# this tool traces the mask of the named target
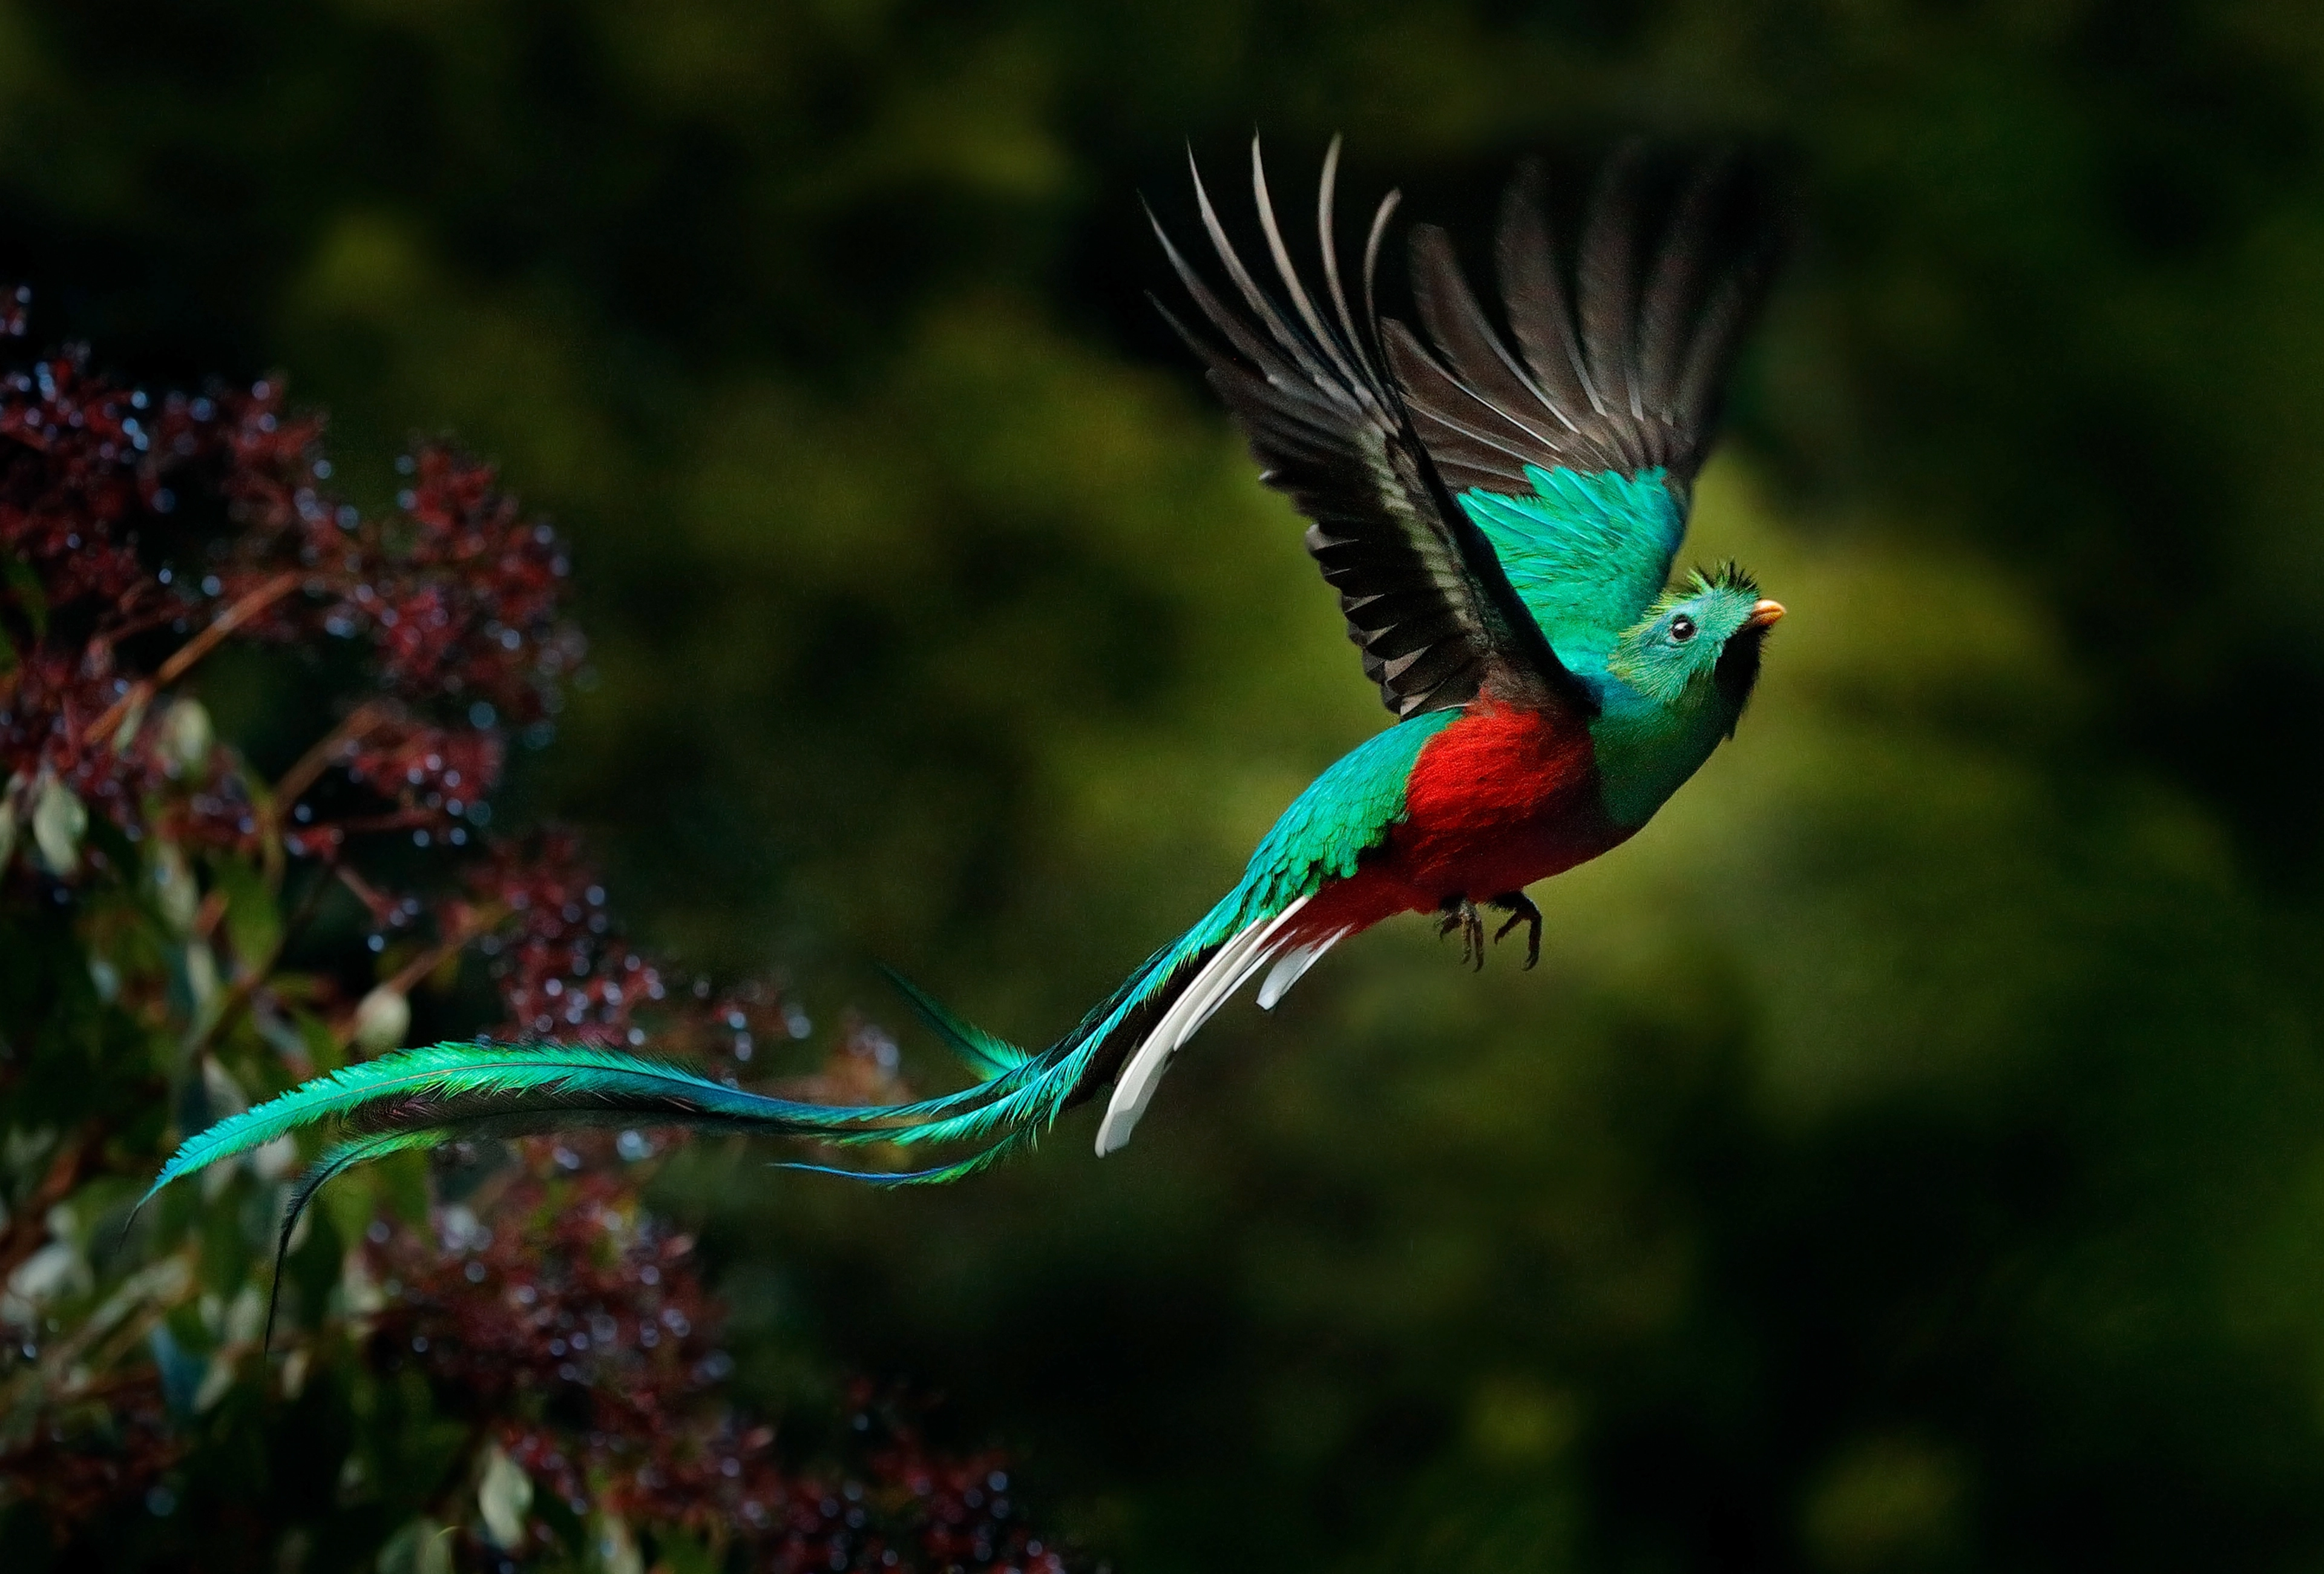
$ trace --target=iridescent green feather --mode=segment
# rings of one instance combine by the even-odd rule
[[[322,1120],[378,1118],[401,1106],[394,1131],[453,1131],[489,1120],[506,1121],[530,1113],[561,1114],[582,1125],[592,1114],[650,1113],[688,1124],[795,1126],[807,1133],[862,1118],[862,1114],[750,1094],[667,1063],[593,1049],[549,1045],[504,1046],[448,1043],[407,1051],[332,1072],[220,1123],[188,1140],[162,1170],[152,1190]]]
[[[903,976],[883,966],[879,969],[922,1020],[982,1080],[989,1080],[1024,1065],[1031,1057],[1030,1052],[960,1019]]]
[[[1671,477],[1659,467],[1630,475],[1617,471],[1546,470],[1528,464],[1525,470],[1535,489],[1529,495],[1508,495],[1471,487],[1457,500],[1489,540],[1515,592],[1541,626],[1559,657],[1572,671],[1592,670],[1663,589],[1686,526],[1686,509]]]
[[[1294,801],[1255,849],[1241,884],[1220,908],[1234,903],[1238,919],[1215,938],[1223,939],[1254,918],[1277,912],[1299,896],[1314,893],[1326,879],[1351,875],[1362,854],[1379,845],[1405,811],[1406,788],[1413,766],[1424,746],[1463,713],[1447,708],[1416,717],[1374,735],[1331,765]]]

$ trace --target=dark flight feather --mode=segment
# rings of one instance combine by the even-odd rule
[[[1638,310],[1637,363],[1641,409],[1668,417],[1674,411],[1676,387],[1692,314],[1700,301],[1708,236],[1716,216],[1711,208],[1727,169],[1723,161],[1707,162],[1687,178],[1668,219],[1660,253],[1655,259]]]
[[[1583,351],[1608,414],[1628,412],[1634,421],[1643,417],[1633,375],[1635,280],[1632,275],[1639,150],[1629,144],[1614,153],[1600,172],[1576,256],[1577,303]],[[1617,423],[1612,428],[1618,441],[1635,436]],[[1625,455],[1637,467],[1643,459],[1634,448]]]
[[[1485,316],[1442,232],[1423,226],[1413,233],[1413,283],[1425,340],[1390,321],[1384,340],[1415,431],[1454,494],[1474,487],[1515,495],[1531,492],[1526,467],[1635,472],[1663,467],[1683,495],[1707,455],[1723,384],[1771,276],[1778,245],[1766,207],[1734,159],[1710,162],[1686,173],[1662,202],[1643,152],[1627,147],[1610,160],[1595,183],[1576,245],[1562,254],[1549,223],[1538,167],[1524,167],[1505,199],[1496,253],[1500,288],[1514,354]]]
[[[1332,228],[1339,146],[1335,140],[1325,160],[1316,206],[1329,316],[1296,267],[1275,214],[1257,142],[1252,148],[1253,198],[1282,297],[1262,286],[1230,240],[1197,170],[1194,181],[1200,221],[1242,310],[1233,308],[1205,282],[1156,221],[1165,256],[1224,347],[1193,332],[1165,307],[1162,313],[1207,366],[1210,380],[1242,427],[1268,484],[1286,493],[1311,523],[1305,545],[1341,598],[1349,634],[1388,709],[1399,718],[1462,705],[1490,683],[1589,712],[1590,697],[1563,668],[1517,598],[1489,544],[1446,490],[1380,360],[1381,328],[1372,299],[1379,251],[1396,199],[1392,193],[1377,209],[1364,248],[1360,316],[1346,296]]]
[[[1544,174],[1537,160],[1522,164],[1506,196],[1497,241],[1498,273],[1514,337],[1550,408],[1569,431],[1578,431],[1583,413],[1602,412],[1605,407],[1590,379],[1574,329],[1572,316],[1543,199]]]

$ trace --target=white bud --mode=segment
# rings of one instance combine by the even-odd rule
[[[174,775],[197,771],[208,761],[213,739],[212,723],[205,707],[198,700],[189,698],[173,701],[164,719],[160,751],[166,768]]]
[[[88,815],[85,806],[65,783],[53,774],[45,774],[37,788],[32,822],[35,851],[49,872],[62,879],[78,871],[79,841],[87,829]]]
[[[149,857],[149,873],[154,885],[157,904],[175,932],[182,936],[190,933],[198,912],[200,897],[195,877],[181,850],[175,843],[154,841]]]
[[[357,1005],[354,1021],[354,1041],[369,1053],[379,1054],[402,1046],[410,1025],[411,1012],[408,997],[401,992],[383,985],[371,990]]]
[[[486,1536],[503,1551],[513,1550],[522,1544],[533,1493],[533,1485],[527,1474],[496,1443],[487,1451],[477,1490],[477,1503]]]

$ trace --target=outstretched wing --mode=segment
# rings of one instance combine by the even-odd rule
[[[1235,310],[1213,293],[1156,222],[1166,254],[1196,305],[1230,347],[1217,347],[1163,312],[1206,364],[1211,380],[1243,428],[1268,484],[1286,493],[1311,522],[1305,545],[1339,596],[1350,634],[1389,710],[1399,718],[1462,705],[1489,684],[1558,699],[1587,714],[1591,699],[1558,662],[1475,522],[1453,501],[1377,356],[1380,335],[1371,293],[1379,247],[1397,198],[1392,192],[1377,210],[1364,254],[1361,325],[1342,286],[1333,220],[1338,141],[1326,155],[1317,204],[1323,279],[1333,313],[1327,319],[1295,269],[1277,223],[1256,139],[1251,172],[1258,211],[1287,306],[1263,291],[1228,240],[1196,171],[1194,181],[1204,227],[1248,314]]]
[[[1490,540],[1524,602],[1561,649],[1597,644],[1632,622],[1662,589],[1683,533],[1692,484],[1710,448],[1726,377],[1766,292],[1776,250],[1764,203],[1733,162],[1705,163],[1673,185],[1655,181],[1640,151],[1619,152],[1602,171],[1572,255],[1562,255],[1549,227],[1538,167],[1522,170],[1504,205],[1498,245],[1499,280],[1515,351],[1488,321],[1440,228],[1417,227],[1411,240],[1414,290],[1427,345],[1399,322],[1386,324],[1385,347],[1416,431],[1458,503]]]

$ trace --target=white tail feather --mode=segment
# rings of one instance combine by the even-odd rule
[[[1214,985],[1205,989],[1196,1014],[1178,1028],[1173,1051],[1191,1040],[1221,1007],[1281,953],[1287,941],[1280,937],[1261,936],[1261,942],[1245,955],[1231,977],[1222,977]]]
[[[1096,1152],[1101,1158],[1125,1146],[1149,1101],[1172,1055],[1208,1020],[1209,1016],[1282,949],[1277,937],[1309,899],[1302,896],[1270,919],[1255,920],[1222,946],[1139,1042],[1119,1077],[1096,1137]]]
[[[1326,952],[1351,931],[1342,928],[1309,945],[1285,952],[1277,961],[1262,985],[1257,997],[1257,1004],[1263,1009],[1271,1010],[1298,979]]]

